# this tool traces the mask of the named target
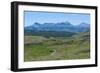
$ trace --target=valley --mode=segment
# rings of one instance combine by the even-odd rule
[[[86,59],[90,58],[90,33],[88,32],[81,32],[70,36],[71,37],[62,36],[58,37],[56,36],[52,36],[46,37],[42,35],[43,36],[39,35],[25,35],[24,38],[24,60],[25,62],[32,61],[41,61],[56,60],[69,60],[82,59]]]

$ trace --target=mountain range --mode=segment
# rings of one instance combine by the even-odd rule
[[[24,28],[24,32],[26,36],[26,34],[30,35],[28,34],[35,35],[33,34],[38,35],[46,35],[44,36],[48,35],[49,32],[49,35],[54,36],[55,36],[58,35],[56,36],[60,35],[58,36],[63,35],[68,35],[66,36],[72,35],[76,33],[89,31],[90,29],[90,24],[85,23],[83,22],[77,25],[74,25],[69,22],[54,23],[45,23],[41,24],[37,22],[32,25],[28,26],[26,26]]]
[[[40,31],[63,31],[76,32],[84,32],[89,30],[90,26],[89,24],[85,23],[81,23],[78,25],[74,25],[68,22],[54,23],[46,23],[42,24],[35,22],[37,23],[32,24],[34,25],[27,26],[26,25],[25,30]]]

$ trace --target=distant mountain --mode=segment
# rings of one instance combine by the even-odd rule
[[[81,23],[77,26],[80,27],[85,28],[89,28],[91,26],[89,24],[85,23]]]
[[[54,23],[47,23],[41,24],[36,22],[35,24],[34,22],[34,24],[30,26],[26,26],[25,29],[25,30],[29,30],[40,31],[63,31],[76,32],[83,32],[89,30],[90,26],[89,24],[85,23],[79,23],[81,24],[74,26],[76,25],[72,25],[72,24],[68,22]]]
[[[35,23],[32,25],[24,27],[24,30],[25,34],[30,35],[28,34],[32,35],[31,34],[33,35],[34,33],[38,35],[42,34],[40,35],[45,34],[45,36],[49,34],[47,34],[48,32],[51,36],[55,36],[58,35],[56,36],[60,35],[58,36],[62,35],[62,36],[66,35],[67,36],[72,35],[76,33],[81,32],[89,31],[90,27],[89,24],[85,23],[81,23],[78,25],[74,25],[69,22],[53,23],[45,23],[41,24],[36,22],[37,23]]]
[[[84,23],[80,23],[80,24],[76,26],[77,33],[78,32],[83,32],[90,31],[90,24]]]
[[[35,26],[33,27],[37,28],[38,31],[68,31],[68,30],[73,28],[72,24],[71,24],[68,22],[63,22],[61,23],[45,23],[43,24],[35,23],[30,27]],[[67,28],[67,29],[66,30],[66,28]]]

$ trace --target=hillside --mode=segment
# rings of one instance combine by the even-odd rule
[[[65,31],[26,31],[25,30],[24,35],[28,36],[26,35],[31,36],[38,36],[51,37],[70,37],[74,35],[75,34],[77,33]]]
[[[47,38],[42,36],[25,36],[25,44],[24,46],[25,48],[24,53],[25,51],[24,60],[27,61],[38,61],[42,60],[40,61],[51,60],[64,60],[79,59],[86,59],[90,58],[90,33],[88,32],[83,32],[76,34],[71,37],[51,37]]]

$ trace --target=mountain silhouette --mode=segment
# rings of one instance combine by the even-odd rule
[[[27,26],[24,28],[25,30],[30,31],[62,31],[75,32],[84,32],[90,29],[90,25],[86,23],[83,23],[83,22],[78,25],[74,25],[69,22],[53,23],[45,23],[41,24],[37,22],[36,21],[33,25]]]

